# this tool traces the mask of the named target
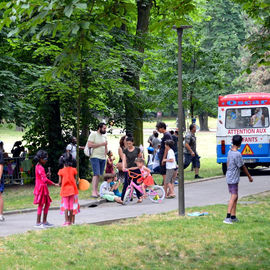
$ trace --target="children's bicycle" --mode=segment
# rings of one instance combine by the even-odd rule
[[[142,194],[143,194],[143,190],[142,190],[141,186],[135,184],[133,180],[136,179],[141,178],[141,174],[138,174],[132,171],[128,171],[129,181],[130,179],[130,185],[127,187],[123,202],[125,203],[123,204],[128,204],[129,202],[133,200],[133,195],[134,189],[136,189]],[[162,186],[156,185],[152,185],[154,186],[147,187],[146,190],[146,194],[145,194],[152,202],[156,203],[160,203],[164,200],[165,196],[165,192]]]

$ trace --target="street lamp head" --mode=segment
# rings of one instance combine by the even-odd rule
[[[191,28],[194,27],[190,25],[186,25],[176,26],[174,25],[172,28],[176,30],[180,29],[184,29]]]

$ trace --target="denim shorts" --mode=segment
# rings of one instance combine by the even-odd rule
[[[95,158],[91,158],[90,160],[92,167],[94,176],[100,176],[104,174],[104,171],[106,160],[102,159]]]
[[[190,154],[186,154],[185,152],[184,157],[184,169],[188,167],[191,162],[192,162],[194,168],[200,168],[200,158],[196,153],[194,157]]]
[[[0,193],[3,193],[4,189],[4,180],[3,176],[0,180]]]
[[[229,193],[238,195],[238,183],[234,184],[228,184],[228,187]]]

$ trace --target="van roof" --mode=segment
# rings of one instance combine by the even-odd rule
[[[219,100],[218,105],[221,106],[235,106],[239,105],[241,106],[250,105],[254,104],[255,105],[263,105],[270,104],[270,93],[257,92],[252,92],[248,93],[230,94],[229,95],[223,96],[219,96]],[[252,104],[249,102],[253,100]]]

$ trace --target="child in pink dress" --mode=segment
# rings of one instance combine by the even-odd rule
[[[151,173],[151,170],[145,166],[144,159],[142,158],[136,158],[135,162],[138,168],[140,169],[142,176],[141,180],[138,180],[138,183],[142,182],[141,186],[143,191],[143,195],[144,199],[146,195],[146,191],[145,191],[148,186],[150,186],[154,185],[154,181],[153,178],[150,173]]]
[[[47,152],[43,150],[39,150],[34,158],[34,160],[38,162],[35,168],[35,178],[36,176],[35,184],[34,193],[33,191],[34,197],[34,204],[38,204],[37,215],[37,219],[35,227],[39,228],[49,227],[54,226],[48,222],[47,219],[48,211],[50,206],[51,200],[48,189],[47,184],[56,186],[60,186],[59,185],[54,183],[50,180],[47,177],[43,165],[45,165],[48,159],[48,157]],[[41,220],[42,208],[43,210],[43,221],[41,224]]]

